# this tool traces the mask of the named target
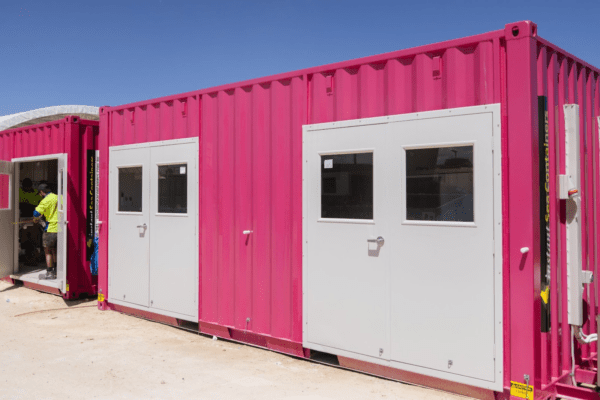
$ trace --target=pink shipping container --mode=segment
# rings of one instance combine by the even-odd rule
[[[196,324],[201,332],[303,357],[319,352],[335,354],[342,366],[480,398],[597,399],[598,286],[593,280],[598,258],[600,71],[538,36],[536,24],[525,20],[485,34],[116,107],[103,107],[100,112],[100,199],[99,308],[117,310],[176,325]]]
[[[0,132],[0,261],[0,278],[38,290],[59,295],[66,299],[97,295],[97,276],[91,273],[90,266],[91,246],[96,227],[94,215],[89,210],[96,210],[95,184],[98,171],[95,162],[98,142],[99,122],[81,119],[77,116],[69,116],[60,120],[11,129]],[[57,252],[57,279],[45,279],[46,265],[41,239],[42,229],[39,225],[31,223],[34,207],[23,203],[19,196],[25,179],[32,181],[34,190],[39,183],[47,183],[59,197],[59,228]]]

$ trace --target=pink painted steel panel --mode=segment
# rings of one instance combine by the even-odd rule
[[[233,166],[235,161],[233,157],[235,124],[233,107],[234,103],[233,93],[229,91],[219,91],[216,100],[217,110],[217,121],[215,125],[215,143],[217,150],[217,157],[216,180],[217,206],[207,212],[218,215],[217,229],[207,236],[205,240],[212,241],[217,253],[216,264],[217,275],[215,277],[217,288],[216,320],[206,322],[215,322],[227,326],[232,326],[235,307],[234,277],[236,271],[235,267],[234,236],[240,232],[235,232],[234,209],[234,181]],[[208,308],[210,304],[204,304],[204,311]],[[202,291],[204,285],[200,282]],[[204,321],[204,317],[199,318]]]
[[[539,232],[536,236],[536,231],[539,227],[539,197],[538,160],[532,155],[537,154],[537,116],[535,39],[526,33],[529,29],[526,24],[520,24],[519,31],[524,32],[522,37],[507,34],[507,90],[509,98],[508,105],[508,153],[509,157],[508,174],[508,193],[518,193],[518,196],[503,196],[509,207],[508,219],[511,227],[508,243],[509,247],[510,286],[504,288],[504,296],[510,298],[512,306],[508,323],[510,327],[510,343],[512,355],[509,377],[511,381],[522,382],[525,374],[529,375],[532,381],[539,385],[539,370],[540,346],[539,331],[540,300],[539,293],[540,286],[539,271],[540,253]],[[524,254],[519,251],[523,246],[534,250]],[[518,354],[512,351],[518,349]]]
[[[9,198],[10,196],[10,177],[7,175],[0,175],[0,209],[5,209],[9,208],[10,204]]]
[[[235,93],[235,119],[238,133],[234,153],[234,218],[235,222],[234,233],[234,252],[237,256],[235,260],[235,271],[234,292],[236,297],[235,302],[239,306],[235,307],[233,326],[246,328],[246,320],[252,313],[252,246],[251,241],[253,235],[244,235],[243,230],[252,230],[252,167],[253,163],[252,150],[252,111],[251,107],[252,91],[247,88],[236,88]]]
[[[594,81],[592,85],[594,91],[592,113],[595,117],[592,124],[593,150],[593,174],[594,184],[593,188],[595,209],[594,210],[594,226],[593,230],[595,235],[594,245],[596,257],[596,262],[594,265],[594,276],[598,277],[599,268],[598,267],[598,261],[600,258],[600,224],[599,220],[600,216],[600,197],[599,193],[600,189],[600,126],[598,118],[600,117],[600,74],[594,73]],[[593,292],[596,302],[596,310],[600,305],[600,286],[597,280],[594,283],[595,292]],[[596,354],[598,354],[598,345],[596,342],[595,347]]]
[[[249,240],[254,241],[253,258],[252,313],[254,317],[251,321],[251,329],[255,332],[269,335],[271,324],[271,301],[272,296],[271,275],[272,264],[271,249],[271,211],[273,206],[270,194],[271,187],[270,160],[272,155],[271,132],[270,85],[259,84],[252,87],[253,97],[253,169],[253,213],[253,221],[252,228],[255,232],[251,236]]]
[[[14,135],[7,132],[0,132],[0,160],[9,161],[12,157],[13,146],[14,140]],[[0,208],[8,208],[9,204],[9,200],[10,192],[8,187],[10,179],[4,175],[0,175]]]
[[[70,289],[62,295],[65,299],[77,298],[82,295],[96,295],[98,277],[91,274],[89,263],[86,258],[86,237],[87,181],[86,177],[87,167],[86,159],[87,149],[96,150],[98,145],[99,122],[95,121],[83,120],[75,116],[70,116],[61,120],[13,129],[0,132],[0,159],[9,161],[16,158],[50,155],[66,153],[68,157],[68,184],[67,188],[68,198],[67,209],[69,217],[69,226],[67,238],[67,281]]]
[[[538,391],[556,392],[556,384],[563,381],[571,367],[570,352],[571,347],[566,304],[566,238],[564,201],[557,200],[556,174],[565,173],[563,104],[580,104],[582,141],[586,146],[581,165],[584,176],[582,191],[585,268],[597,270],[599,230],[597,219],[600,202],[596,193],[600,184],[597,123],[600,105],[599,71],[537,36],[537,25],[527,21],[507,25],[503,30],[456,40],[135,103],[101,110],[101,174],[108,177],[108,147],[186,137],[200,137],[200,287],[199,324],[244,333],[241,337],[279,338],[299,345],[302,340],[302,124],[327,122],[495,103],[501,103],[503,195],[504,386],[508,388],[511,380],[522,382],[527,373]],[[540,332],[540,271],[538,157],[538,121],[537,98],[540,94],[548,97],[551,249],[550,333]],[[107,231],[101,228],[100,289],[107,295]],[[592,322],[597,315],[598,285],[591,285],[587,318]],[[106,221],[108,184],[101,179],[101,219]],[[585,348],[576,343],[578,357],[596,357],[596,345]],[[586,322],[585,333],[595,332],[594,324]],[[529,246],[532,251],[524,256],[518,249]],[[579,369],[587,368],[583,361],[577,361]]]
[[[302,260],[301,247],[302,201],[301,130],[303,124],[490,103],[501,100],[501,85],[493,83],[503,75],[498,64],[502,57],[501,30],[479,36],[286,74],[102,110],[102,125],[107,127],[103,154],[111,146],[195,136],[201,136],[201,153],[200,300],[200,320],[299,342],[302,338]],[[106,157],[102,158],[101,170],[106,177]],[[101,205],[101,219],[106,219],[107,208]],[[100,286],[106,295],[106,281],[101,279]],[[193,109],[201,109],[201,114],[192,118]],[[102,248],[101,264],[105,263],[106,251]],[[243,230],[253,230],[251,235],[242,235]],[[107,242],[104,229],[102,243]],[[195,119],[198,125],[186,122]]]
[[[550,157],[550,175],[565,174],[565,138],[563,105],[575,103],[580,105],[580,119],[581,141],[584,150],[581,156],[582,180],[581,194],[582,198],[582,251],[585,269],[597,270],[598,255],[597,251],[598,233],[597,215],[599,202],[597,189],[598,175],[598,133],[595,118],[599,115],[598,98],[599,70],[585,63],[544,40],[538,37],[537,44],[537,94],[548,96]],[[566,245],[565,210],[564,201],[556,199],[556,179],[550,179],[550,196],[553,200],[550,205],[551,233],[551,331],[547,334],[542,334],[540,366],[542,386],[549,385],[561,379],[570,371],[571,365],[570,349],[572,344],[567,314]],[[584,332],[588,334],[596,332],[595,319],[597,315],[598,289],[596,284],[590,284],[589,289],[590,296],[583,295],[588,306],[585,310],[587,321],[584,325]],[[589,346],[575,343],[577,358],[589,359],[597,357],[597,344]],[[584,363],[577,361],[579,368],[584,368]],[[513,345],[511,351],[516,352]]]

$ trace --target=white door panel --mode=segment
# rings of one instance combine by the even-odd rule
[[[197,161],[199,148],[197,143],[151,147],[150,200],[151,213],[150,221],[150,307],[192,316],[196,315],[198,311],[197,293],[198,287],[198,238],[197,234],[198,214],[198,186]]]
[[[390,124],[390,146],[401,150],[401,167],[393,169],[396,179],[404,182],[392,196],[398,200],[397,211],[390,214],[390,221],[395,228],[390,236],[395,244],[391,270],[392,298],[392,360],[492,381],[494,377],[494,232],[492,132],[492,113],[485,113]],[[407,195],[402,189],[407,188],[408,175],[406,153],[415,147],[426,150],[445,148],[446,153],[454,153],[454,158],[445,159],[433,172],[438,175],[440,193],[449,192],[450,197],[439,201],[439,207],[426,209],[432,219],[438,217],[442,221],[423,221],[407,220]],[[471,175],[473,192],[453,200],[452,195],[461,191],[461,175]],[[453,213],[448,213],[448,208],[475,217],[468,221],[455,222],[451,220]],[[458,150],[472,148],[472,160],[461,158]],[[461,173],[461,163],[473,163],[472,174]],[[425,165],[428,161],[421,158],[415,172],[427,171]],[[440,161],[442,151],[435,150]],[[415,178],[425,181],[429,178]]]
[[[303,263],[304,347],[341,355],[358,354],[360,359],[454,381],[496,390],[502,389],[502,303],[501,254],[494,254],[501,246],[501,238],[500,145],[500,107],[494,105],[304,126],[304,236]],[[343,197],[356,189],[343,168],[333,169],[330,161],[326,167],[322,154],[357,153],[367,149],[373,150],[373,220],[367,221],[321,218],[322,208],[349,209]],[[367,247],[366,239],[384,238],[383,246]],[[372,249],[379,250],[375,258]]]
[[[110,158],[110,199],[109,270],[109,300],[127,303],[132,307],[189,320],[197,321],[198,311],[198,164],[198,140],[180,140],[112,148]],[[119,187],[120,179],[125,186]]]
[[[2,199],[2,204],[0,204],[0,279],[8,276],[13,273],[14,239],[15,204],[13,191],[15,186],[14,175],[14,168],[13,163],[6,161],[0,161],[0,195]]]
[[[111,149],[110,158],[110,186],[109,281],[109,299],[125,302],[147,307],[149,306],[149,193],[149,170],[150,148],[119,150]]]
[[[308,325],[306,340],[318,344],[377,357],[389,358],[388,307],[389,301],[387,289],[390,247],[377,245],[375,238],[386,236],[385,220],[385,185],[374,183],[385,180],[385,171],[378,162],[384,151],[386,125],[370,126],[309,133],[311,146],[306,155],[310,180],[307,194],[311,200],[308,210],[308,263],[323,267],[310,269],[305,286],[311,294],[307,299]],[[358,164],[369,154],[372,158],[372,171],[369,183],[372,189],[372,215],[359,219],[348,218],[357,205],[347,205],[337,210],[331,210],[332,215],[325,215],[321,205],[322,191],[329,205],[332,198],[347,198],[369,188],[356,182],[359,177],[347,165]],[[322,188],[321,174],[323,174],[323,184],[330,188]]]

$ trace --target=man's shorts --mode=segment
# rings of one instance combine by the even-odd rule
[[[42,240],[44,248],[54,248],[54,250],[57,246],[57,233],[53,232],[45,232],[44,231]]]

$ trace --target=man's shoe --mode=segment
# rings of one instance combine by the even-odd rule
[[[52,280],[52,279],[56,279],[56,272],[53,270],[48,270],[46,273],[45,279]]]

